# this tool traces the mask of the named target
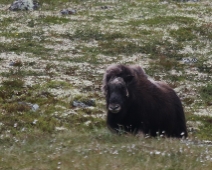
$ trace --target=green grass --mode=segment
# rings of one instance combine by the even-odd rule
[[[102,53],[106,55],[115,56],[120,55],[118,54],[122,54],[129,55],[129,56],[136,53],[141,53],[143,52],[143,48],[138,44],[130,42],[124,41],[117,41],[113,42],[110,41],[106,42],[100,42],[99,45],[102,50],[103,50]]]
[[[190,24],[194,23],[195,20],[193,18],[177,16],[157,16],[149,19],[143,20],[135,20],[129,21],[129,24],[134,26],[138,26],[143,24],[151,26],[158,25],[167,25],[176,23],[179,24]]]
[[[212,105],[212,84],[206,84],[206,86],[203,86],[200,90],[200,94],[202,98],[205,102],[207,105]]]
[[[177,30],[174,30],[170,31],[170,35],[177,39],[178,42],[185,41],[191,41],[197,38],[192,32],[193,31],[192,28],[181,28]]]
[[[49,81],[45,86],[48,88],[66,88],[66,89],[71,87],[70,83],[63,81]]]
[[[180,71],[181,67],[177,61],[175,59],[166,57],[165,56],[161,56],[160,55],[159,60],[155,60],[154,62],[150,63],[152,65],[152,69],[154,69],[160,71],[166,70],[166,71],[175,69],[177,70],[179,69]],[[174,77],[173,79],[175,79]]]
[[[12,23],[10,22],[14,22],[15,20],[15,18],[6,18],[2,19],[2,21],[0,23],[1,28],[2,27],[6,27]]]
[[[206,159],[212,153],[206,154],[206,150],[202,147],[197,147],[183,144],[179,144],[179,140],[170,139],[144,139],[131,136],[115,136],[103,130],[99,130],[98,133],[95,131],[87,133],[79,134],[75,131],[69,131],[57,134],[52,137],[47,137],[37,136],[44,139],[39,140],[35,138],[32,140],[28,141],[23,144],[19,141],[13,144],[12,149],[5,149],[1,167],[4,169],[20,169],[26,167],[31,169],[36,167],[36,169],[78,169],[80,170],[85,168],[89,170],[96,169],[102,169],[102,170],[110,168],[121,169],[131,169],[136,170],[141,168],[144,169],[155,169],[159,170],[164,169],[168,170],[173,169],[211,169],[210,161]],[[14,156],[18,154],[20,156]],[[35,161],[31,161],[32,158]],[[4,149],[2,148],[0,152]]]
[[[42,19],[43,23],[52,24],[62,24],[67,23],[71,20],[69,19],[60,17],[52,16],[47,16]]]
[[[51,133],[55,131],[55,126],[61,126],[60,119],[53,117],[52,114],[57,111],[63,111],[59,108],[55,108],[55,105],[63,105],[67,106],[67,104],[54,98],[54,95],[47,91],[50,88],[69,88],[70,90],[71,85],[65,82],[61,82],[51,81],[46,84],[42,86],[37,85],[29,88],[24,88],[24,83],[22,79],[14,79],[12,80],[7,80],[3,82],[0,88],[0,101],[5,104],[1,104],[0,109],[4,113],[0,115],[1,122],[4,122],[5,127],[0,129],[0,130],[3,135],[6,131],[10,131],[10,136],[20,136],[26,133],[32,132],[43,134],[47,133]],[[35,111],[32,110],[32,105],[37,104],[39,107],[39,109]],[[36,124],[33,123],[34,120],[38,120]],[[14,128],[14,124],[18,124],[16,128]],[[21,129],[25,129],[22,133]]]
[[[152,58],[157,58],[161,56],[162,56],[175,59],[176,60],[180,60],[184,57],[186,57],[186,55],[180,54],[179,55],[178,51],[183,49],[183,44],[181,42],[173,43],[166,40],[165,40],[157,39],[159,40],[148,41],[150,42],[144,43],[143,49],[143,53],[150,54]]]
[[[211,39],[212,38],[212,34],[211,29],[212,25],[209,23],[205,24],[204,24],[200,26],[195,26],[197,27],[193,29],[200,34],[203,38]]]
[[[203,139],[207,140],[211,140],[212,139],[212,135],[210,133],[212,126],[212,118],[209,116],[202,116],[191,115],[187,116],[187,121],[191,121],[196,122],[196,121],[201,122],[201,126],[200,124],[199,128],[201,130],[195,131],[191,134],[194,136],[199,136],[197,137]]]
[[[23,40],[21,41],[17,40],[19,41],[14,41],[11,43],[0,43],[0,51],[3,52],[14,52],[18,54],[25,52],[30,53],[37,55],[44,55],[49,54],[47,53],[51,50],[46,48],[41,44],[41,43],[33,41],[32,40],[28,41],[29,40],[23,41]]]
[[[205,63],[206,60],[207,62],[207,58],[205,59],[200,60],[197,64],[197,66],[200,72],[207,73],[212,73],[212,67],[210,63]]]
[[[82,28],[79,28],[75,31],[73,35],[65,34],[66,35],[61,35],[61,36],[70,38],[72,40],[80,40],[84,41],[95,40],[102,40],[102,41],[104,40],[111,41],[116,39],[127,38],[127,35],[124,34],[119,32],[115,32],[109,33],[111,32],[104,33],[100,31],[100,30],[96,28],[92,28],[87,25]]]

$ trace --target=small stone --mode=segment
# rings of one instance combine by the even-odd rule
[[[71,15],[76,14],[76,10],[72,9],[71,10],[67,9],[64,9],[59,12],[63,15],[69,15],[67,14]]]
[[[15,62],[11,62],[10,61],[9,66],[14,66]]]
[[[160,155],[162,153],[159,151],[155,151],[156,156],[157,155]]]
[[[31,123],[35,125],[36,124],[38,120],[36,119]]]
[[[61,127],[55,127],[55,130],[58,131],[63,131],[67,130],[67,128]]]
[[[108,9],[108,6],[101,6],[101,9]]]
[[[32,111],[35,111],[39,109],[39,105],[35,104],[32,106]]]
[[[86,121],[84,124],[87,126],[88,126],[93,122],[90,121]]]
[[[14,128],[16,128],[18,124],[16,122],[14,125]]]

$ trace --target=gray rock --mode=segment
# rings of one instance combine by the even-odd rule
[[[37,1],[33,0],[15,0],[11,5],[9,8],[9,10],[13,11],[24,10],[34,10],[38,9],[39,6]]]
[[[39,109],[39,105],[35,104],[34,105],[33,104],[31,108],[33,112],[34,111],[35,111]]]
[[[26,102],[18,102],[18,104],[23,105],[30,107],[32,111],[37,111],[39,109],[39,105],[38,104],[34,104]]]
[[[15,62],[11,61],[9,64],[9,66],[14,66],[15,64]]]

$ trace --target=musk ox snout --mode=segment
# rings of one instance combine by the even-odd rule
[[[121,110],[121,106],[118,104],[109,104],[108,109],[111,113],[117,113]]]

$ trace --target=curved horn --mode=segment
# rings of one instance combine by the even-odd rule
[[[108,92],[107,88],[108,90],[107,85],[103,85],[101,88],[102,91],[104,95],[107,95],[107,90]]]
[[[129,92],[127,88],[126,89],[126,96],[129,97]]]

